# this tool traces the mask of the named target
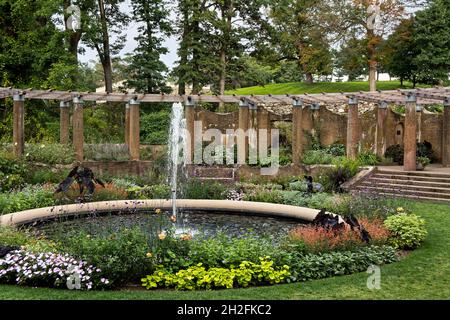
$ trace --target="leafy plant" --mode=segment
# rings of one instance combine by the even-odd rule
[[[246,287],[254,285],[282,283],[290,276],[289,267],[285,266],[275,269],[273,261],[268,257],[260,258],[259,264],[247,261],[241,262],[238,267],[222,268],[213,268],[207,269],[200,263],[185,270],[181,270],[174,274],[163,269],[157,270],[154,274],[142,279],[142,285],[148,289],[154,289],[160,287],[173,287],[179,290],[214,289],[240,287]]]
[[[68,145],[58,144],[25,144],[25,160],[31,162],[35,162],[44,163],[49,165],[58,164],[72,164],[75,160],[74,148]]]
[[[102,269],[102,274],[109,279],[112,285],[124,284],[128,281],[138,279],[148,272],[152,270],[152,261],[148,254],[150,251],[146,237],[139,228],[133,229],[123,229],[117,232],[101,235],[92,236],[85,232],[81,232],[60,238],[60,249],[71,254],[75,257],[86,261]]]
[[[10,153],[1,151],[0,154],[0,191],[4,192],[13,189],[17,189],[23,186],[25,182],[25,179],[28,174],[29,170],[28,166],[22,161],[16,158]]]
[[[425,220],[416,215],[412,214],[399,214],[388,217],[385,221],[384,224],[389,231],[390,231],[392,235],[390,240],[393,246],[398,249],[413,249],[417,248],[426,237],[427,233],[425,226]]]
[[[392,145],[387,148],[385,152],[385,156],[386,158],[390,158],[395,162],[399,164],[401,164],[403,163],[404,151],[403,147],[401,145],[397,144],[398,145]]]
[[[183,193],[184,197],[188,199],[214,199],[219,200],[226,199],[227,191],[227,187],[215,181],[202,181],[198,179],[191,179],[185,186]]]
[[[37,186],[31,186],[29,185],[19,191],[12,192],[8,194],[0,194],[0,213],[4,214],[31,209],[51,206],[55,204],[55,200],[53,196],[53,191],[47,186],[35,185]]]
[[[379,164],[380,160],[378,158],[373,152],[369,151],[365,151],[358,154],[358,160],[360,164],[360,165],[367,166],[374,166],[378,164]]]
[[[431,162],[429,158],[427,157],[417,157],[416,159],[417,163],[422,165],[423,167],[424,168],[430,164]]]

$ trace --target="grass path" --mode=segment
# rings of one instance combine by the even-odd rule
[[[428,236],[422,247],[410,254],[402,261],[381,267],[381,290],[370,291],[366,286],[368,274],[364,273],[299,283],[256,288],[213,291],[179,292],[166,290],[148,291],[77,292],[40,288],[36,289],[16,286],[0,285],[0,299],[164,299],[267,299],[450,299],[450,205],[423,203],[415,203],[414,212],[425,218],[427,222]]]
[[[226,92],[228,94],[236,94],[240,95],[257,94],[261,95],[268,94],[294,94],[330,92],[342,92],[369,91],[369,82],[342,82],[336,83],[326,82],[309,84],[305,83],[297,82],[295,83],[291,83],[271,84],[263,86],[248,87]],[[401,88],[400,81],[381,81],[377,83],[377,90],[393,90],[403,88],[412,88],[411,84],[405,82],[405,86]]]

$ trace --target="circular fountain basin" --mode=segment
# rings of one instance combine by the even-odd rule
[[[18,226],[35,222],[74,216],[90,215],[94,213],[98,214],[116,212],[130,213],[148,210],[160,209],[171,211],[173,203],[171,200],[164,200],[155,199],[151,200],[128,200],[97,202],[81,204],[75,204],[42,208],[23,211],[0,216],[0,225],[5,226]],[[283,218],[292,219],[304,222],[312,222],[320,210],[286,205],[266,203],[240,201],[218,200],[196,200],[180,199],[176,201],[177,207],[183,210],[197,212],[197,211],[208,212],[212,214],[222,213],[246,215],[256,215],[268,217]]]

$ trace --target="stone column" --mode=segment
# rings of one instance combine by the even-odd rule
[[[24,104],[25,100],[24,95],[18,94],[13,96],[13,152],[16,157],[21,157],[24,153],[25,142],[24,133]]]
[[[380,158],[384,156],[386,148],[386,121],[388,109],[388,103],[383,101],[383,102],[379,103],[377,107],[377,116],[376,137],[376,141],[375,145],[376,149],[376,155]]]
[[[130,136],[130,105],[127,103],[125,107],[125,130],[124,134],[125,142],[125,146],[126,144],[129,150]]]
[[[69,144],[70,130],[70,102],[66,101],[61,101],[60,104],[60,144]]]
[[[450,166],[450,98],[448,98],[444,100],[443,126],[442,153],[442,162],[443,166],[448,167]]]
[[[129,101],[130,115],[130,135],[129,139],[130,159],[133,161],[140,161],[140,103],[137,99],[133,99]]]
[[[238,164],[245,164],[247,160],[248,154],[248,138],[246,134],[248,129],[249,119],[249,105],[247,101],[241,101],[239,105],[239,123],[238,128],[240,132],[237,138],[238,154]]]
[[[416,140],[419,142],[423,141],[422,140],[421,132],[422,126],[422,122],[423,106],[421,105],[416,105],[416,128],[417,126],[416,135]]]
[[[302,142],[303,144],[302,137],[303,134],[302,129],[302,115],[303,101],[300,99],[294,99],[293,102],[292,126],[292,161],[294,165],[301,165],[302,149]]]
[[[83,162],[84,158],[84,127],[83,110],[84,102],[81,97],[75,97],[73,100],[74,109],[73,114],[73,143],[75,151],[75,157],[77,162]]]
[[[185,108],[186,128],[189,135],[189,144],[190,144],[188,152],[187,159],[186,159],[188,164],[192,164],[194,161],[195,150],[196,146],[195,141],[195,101],[191,98],[189,97],[185,102]],[[202,148],[202,144],[197,147]]]
[[[349,100],[348,114],[347,125],[347,146],[346,144],[347,157],[351,159],[356,159],[358,154],[359,134],[359,119],[358,106],[359,100],[355,97],[351,97]]]
[[[404,171],[416,171],[416,102],[417,100],[415,94],[411,94],[406,97],[405,125],[404,132]]]

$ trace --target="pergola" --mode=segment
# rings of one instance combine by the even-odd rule
[[[139,107],[141,103],[170,103],[179,102],[185,104],[187,127],[191,135],[193,146],[195,114],[193,107],[199,103],[234,103],[239,104],[239,129],[248,131],[248,119],[250,110],[256,112],[256,105],[263,103],[281,103],[293,105],[293,158],[295,164],[299,164],[302,153],[302,135],[301,124],[303,107],[308,105],[315,108],[321,105],[344,103],[349,105],[347,131],[347,155],[351,158],[356,158],[359,139],[358,129],[359,120],[358,106],[360,101],[375,103],[377,107],[377,141],[381,141],[385,135],[385,128],[384,123],[387,113],[388,104],[406,105],[404,140],[405,157],[404,170],[412,171],[416,169],[416,109],[417,105],[443,104],[445,106],[443,120],[443,145],[448,147],[443,150],[443,165],[450,165],[450,97],[450,87],[441,87],[406,90],[395,90],[371,92],[352,92],[286,95],[176,95],[154,94],[102,93],[4,88],[0,87],[0,98],[6,99],[12,97],[14,102],[13,113],[13,138],[14,152],[16,156],[22,156],[24,151],[24,107],[25,100],[51,100],[60,102],[60,143],[69,144],[70,111],[71,103],[73,107],[73,140],[77,161],[83,161],[84,157],[83,152],[84,136],[83,131],[83,110],[84,102],[103,102],[122,103],[126,104],[125,142],[129,147],[131,160],[139,160],[139,150],[140,144]]]

